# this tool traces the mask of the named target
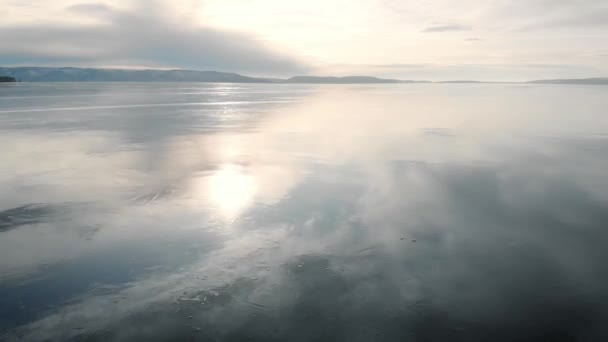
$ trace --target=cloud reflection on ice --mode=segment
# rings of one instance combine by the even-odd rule
[[[52,309],[34,310],[14,327],[2,326],[9,338],[109,340],[156,339],[284,340],[298,335],[301,340],[470,340],[529,340],[570,336],[593,340],[607,332],[600,322],[608,313],[604,295],[608,276],[602,265],[606,256],[608,199],[606,122],[598,119],[608,104],[598,88],[544,86],[521,88],[504,85],[402,85],[391,87],[321,86],[313,92],[291,93],[288,87],[271,96],[298,97],[298,103],[236,106],[229,109],[229,125],[217,111],[186,107],[175,111],[88,112],[41,115],[54,125],[45,128],[37,122],[15,126],[12,116],[0,116],[8,125],[0,140],[18,147],[0,156],[6,168],[0,172],[3,212],[32,203],[84,203],[86,210],[71,206],[52,217],[43,211],[16,228],[0,232],[0,271],[14,276],[0,278],[0,291],[19,294],[19,289],[54,284],[79,270],[95,266],[78,288],[64,294],[70,303],[45,302]],[[103,261],[119,254],[125,267],[113,273]],[[252,85],[232,90],[237,97],[264,86]],[[151,87],[149,101],[165,101],[162,91]],[[572,108],[585,99],[584,111],[573,117]],[[99,97],[95,101],[106,101],[113,96]],[[146,91],[134,95],[146,99]]]

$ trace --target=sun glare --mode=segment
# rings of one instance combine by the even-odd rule
[[[243,167],[231,164],[223,166],[207,179],[207,196],[212,206],[219,211],[220,215],[230,219],[234,219],[245,209],[252,203],[256,192],[256,182],[254,177],[244,172]]]

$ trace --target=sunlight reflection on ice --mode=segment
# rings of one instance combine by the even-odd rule
[[[200,196],[208,199],[213,208],[219,212],[219,215],[228,220],[234,219],[253,202],[256,191],[256,179],[251,175],[246,173],[242,166],[231,164],[227,164],[222,166],[210,176],[200,179],[197,183],[196,189]]]

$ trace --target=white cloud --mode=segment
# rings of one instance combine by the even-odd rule
[[[472,29],[470,27],[458,24],[444,24],[442,25],[436,25],[428,27],[423,30],[423,32],[440,32],[459,31],[467,31]]]

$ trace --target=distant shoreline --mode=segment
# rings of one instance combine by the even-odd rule
[[[183,70],[182,69],[168,70],[142,69],[143,70],[60,67],[0,67],[0,83],[3,78],[12,83],[16,81],[23,82],[193,82],[216,83],[252,83],[275,84],[419,84],[533,84],[568,84],[591,85],[608,85],[608,77],[604,77],[573,79],[553,79],[516,82],[461,80],[436,81],[389,79],[367,76],[296,76],[284,79],[276,78],[252,77],[234,73],[211,71]]]
[[[17,79],[13,77],[9,76],[4,76],[0,75],[0,83],[13,83],[17,82]]]

